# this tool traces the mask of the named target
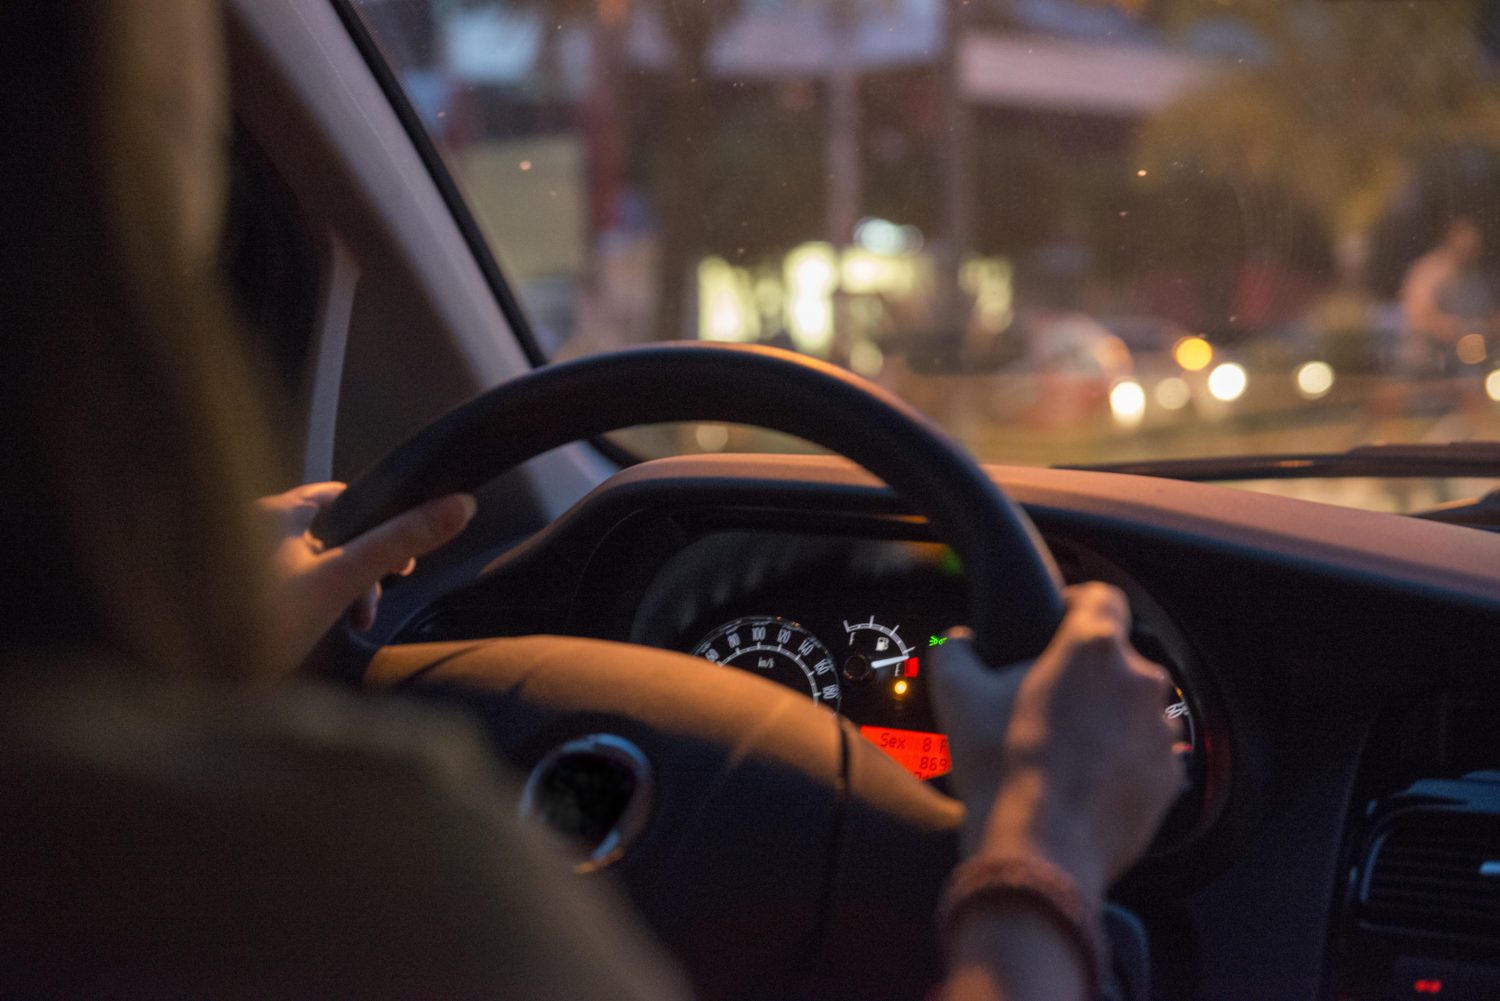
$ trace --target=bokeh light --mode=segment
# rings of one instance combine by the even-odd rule
[[[1489,373],[1485,380],[1485,386],[1486,392],[1490,399],[1500,403],[1500,370],[1496,370]]]
[[[1118,424],[1125,427],[1134,427],[1140,424],[1144,416],[1146,407],[1146,395],[1140,384],[1134,380],[1129,379],[1118,382],[1112,389],[1109,396],[1109,401],[1113,417]]]
[[[1294,373],[1294,380],[1299,393],[1304,397],[1310,399],[1317,399],[1329,394],[1335,381],[1334,371],[1328,363],[1321,361],[1311,361],[1299,366]]]
[[[1173,376],[1161,380],[1156,386],[1154,394],[1157,404],[1164,409],[1171,411],[1179,410],[1188,404],[1191,398],[1191,389],[1186,381],[1178,377]]]
[[[1189,336],[1179,340],[1174,347],[1173,352],[1174,357],[1180,367],[1191,372],[1201,371],[1211,363],[1213,358],[1213,348],[1203,337]]]
[[[720,425],[702,424],[695,429],[695,440],[700,449],[704,451],[720,451],[726,447],[729,437],[728,429]]]
[[[1484,337],[1476,333],[1470,333],[1461,337],[1455,346],[1456,353],[1460,361],[1466,364],[1480,364],[1487,358],[1487,351]]]
[[[1248,384],[1248,377],[1244,368],[1236,363],[1224,363],[1214,368],[1208,378],[1208,388],[1214,398],[1223,402],[1231,402],[1243,396]]]

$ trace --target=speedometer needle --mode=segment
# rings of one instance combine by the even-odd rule
[[[870,667],[873,669],[878,669],[900,663],[908,659],[906,655],[902,655],[871,662]]]

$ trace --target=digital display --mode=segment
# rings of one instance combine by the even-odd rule
[[[885,727],[864,725],[859,728],[861,735],[919,779],[926,780],[945,774],[952,769],[947,738],[942,734]]]

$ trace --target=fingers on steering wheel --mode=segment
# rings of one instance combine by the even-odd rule
[[[452,494],[426,503],[395,517],[347,543],[322,554],[325,584],[339,599],[340,606],[352,603],[386,575],[403,571],[411,561],[440,547],[460,533],[475,513],[476,505],[472,495]]]
[[[983,753],[999,755],[1010,723],[1016,697],[1030,662],[1009,665],[996,669],[982,660],[969,628],[958,627],[946,633],[947,641],[934,650],[929,682],[936,721],[945,733],[963,735],[966,742]]]
[[[311,503],[320,508],[324,507],[331,503],[347,489],[347,485],[339,481],[321,481],[302,485],[291,491],[299,500]]]
[[[273,521],[281,534],[288,535],[305,532],[321,509],[329,504],[346,489],[345,483],[330,481],[305,484],[276,495],[260,498],[254,501],[254,507],[265,516]],[[316,551],[322,545],[309,538]]]

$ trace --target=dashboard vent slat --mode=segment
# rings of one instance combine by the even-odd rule
[[[1447,934],[1500,941],[1500,878],[1482,873],[1483,863],[1500,860],[1500,817],[1449,810],[1415,810],[1395,816],[1377,841],[1367,862],[1361,900],[1364,923],[1426,934]]]

